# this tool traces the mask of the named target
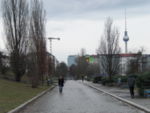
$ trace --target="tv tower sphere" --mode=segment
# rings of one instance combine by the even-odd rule
[[[127,32],[126,30],[124,33],[123,41],[124,40],[126,43],[129,39]]]

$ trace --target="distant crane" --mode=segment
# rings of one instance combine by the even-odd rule
[[[52,53],[52,40],[60,40],[60,38],[50,37],[48,38],[50,42],[50,48],[51,60],[51,64],[50,62],[51,68],[51,77],[52,75],[53,74],[55,65],[54,56]]]
[[[52,40],[60,40],[60,38],[51,37],[47,38],[50,40],[50,52],[52,56]]]

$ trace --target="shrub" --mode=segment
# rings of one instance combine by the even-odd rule
[[[119,75],[115,75],[117,76],[113,76],[112,80],[113,78],[113,82],[117,83],[119,77],[120,78],[122,77]]]
[[[113,80],[110,81],[108,77],[102,77],[101,81],[102,85],[107,85],[112,86]]]
[[[138,89],[138,92],[140,96],[144,96],[144,89],[150,88],[150,72],[145,72],[147,73],[144,73],[138,76],[136,80],[136,85]]]
[[[121,82],[127,82],[128,77],[126,76],[122,76],[121,78]]]
[[[93,83],[97,83],[101,81],[102,77],[100,76],[96,76],[98,77],[94,77],[93,82]]]
[[[113,82],[117,83],[118,82],[118,78],[121,78],[121,82],[127,82],[128,76],[125,76],[117,75],[113,77]]]
[[[93,81],[91,77],[87,76],[86,75],[84,79],[88,81]]]

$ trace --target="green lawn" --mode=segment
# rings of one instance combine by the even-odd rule
[[[1,79],[0,80],[0,113],[5,113],[18,106],[26,101],[30,99],[39,93],[48,88],[47,86],[42,86],[38,88],[33,89],[30,85],[25,84],[21,83],[18,83],[14,82]]]

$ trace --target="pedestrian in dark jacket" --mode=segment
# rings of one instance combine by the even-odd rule
[[[134,89],[135,81],[135,77],[129,76],[128,79],[128,84],[130,92],[131,98],[134,98]]]
[[[84,80],[84,75],[80,76],[82,77],[82,83]]]
[[[61,94],[63,89],[64,83],[64,79],[61,75],[58,80],[59,91]]]

